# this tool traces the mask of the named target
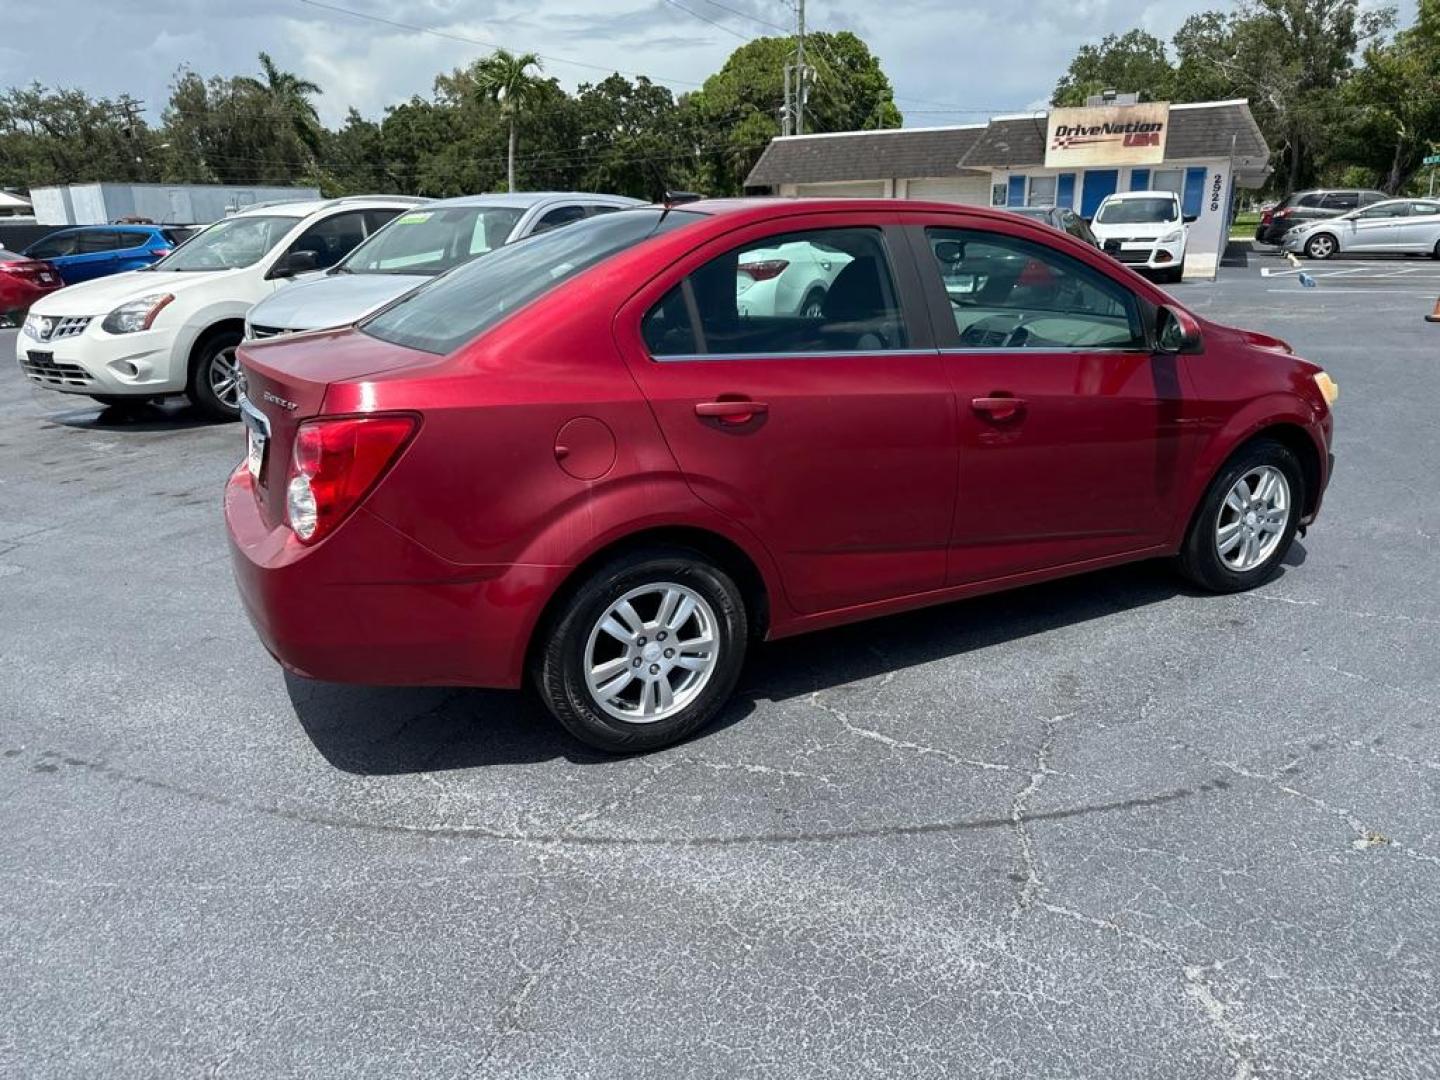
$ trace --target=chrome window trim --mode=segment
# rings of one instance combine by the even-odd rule
[[[1022,354],[1029,353],[1033,355],[1066,354],[1120,353],[1153,356],[1155,351],[1148,347],[1124,346],[1072,346],[1040,347],[1018,346],[1007,348],[1000,346],[991,347],[964,347],[942,348],[938,351],[943,355],[1007,354]]]
[[[646,352],[650,360],[655,363],[721,361],[786,360],[806,360],[908,356],[936,356],[940,350],[933,348],[907,348],[900,349],[815,351],[793,352],[720,353],[657,355]]]

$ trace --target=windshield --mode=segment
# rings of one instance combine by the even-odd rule
[[[1097,214],[1096,221],[1101,224],[1149,224],[1176,221],[1180,216],[1176,199],[1163,197],[1114,200],[1106,203]]]
[[[273,216],[247,215],[221,220],[191,238],[169,256],[154,264],[152,269],[158,271],[215,271],[248,267],[258,261],[278,244],[300,219],[292,216]]]
[[[602,215],[507,246],[422,286],[359,325],[368,335],[403,346],[443,355],[449,353],[575,275],[658,234],[700,220],[700,213],[645,208]]]
[[[359,246],[337,267],[337,271],[361,274],[404,274],[432,276],[449,270],[504,244],[523,213],[522,208],[504,207],[458,206],[413,211],[403,214]]]

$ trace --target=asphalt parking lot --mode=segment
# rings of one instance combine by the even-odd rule
[[[0,333],[0,971],[0,1075],[20,1077],[966,1077],[1421,1077],[1440,1071],[1440,734],[1440,424],[1440,327],[1422,321],[1440,290],[1440,263],[1398,260],[1325,264],[1315,288],[1302,288],[1274,256],[1255,256],[1214,283],[1184,284],[1176,294],[1206,316],[1279,334],[1338,378],[1337,471],[1321,518],[1276,580],[1255,594],[1220,598],[1185,592],[1162,566],[1140,566],[771,645],[755,656],[723,721],[687,745],[639,759],[605,759],[566,739],[520,694],[349,688],[286,678],[259,646],[234,598],[218,505],[223,478],[240,457],[239,428],[204,424],[178,404],[121,423],[88,402],[30,389],[12,363],[14,331]]]

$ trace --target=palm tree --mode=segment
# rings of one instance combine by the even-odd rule
[[[317,111],[310,98],[323,92],[319,85],[290,72],[279,69],[269,54],[263,51],[258,54],[264,80],[241,76],[235,81],[238,85],[261,96],[276,115],[288,118],[294,135],[313,157],[319,154],[321,138],[321,127]]]
[[[516,55],[504,49],[497,49],[493,55],[476,63],[474,73],[477,87],[485,97],[499,104],[502,117],[508,122],[507,190],[514,192],[516,188],[517,121],[519,117],[536,99],[544,82],[528,72],[533,67],[537,72],[543,70],[539,57],[532,53]]]

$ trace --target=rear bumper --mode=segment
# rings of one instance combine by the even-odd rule
[[[361,508],[321,543],[307,548],[284,526],[270,526],[262,518],[250,477],[243,465],[230,476],[223,500],[235,579],[244,607],[264,646],[285,668],[303,676],[336,682],[376,685],[452,685],[511,688],[521,685],[527,642],[545,602],[569,571],[566,567],[522,565],[461,566],[442,559]]]

